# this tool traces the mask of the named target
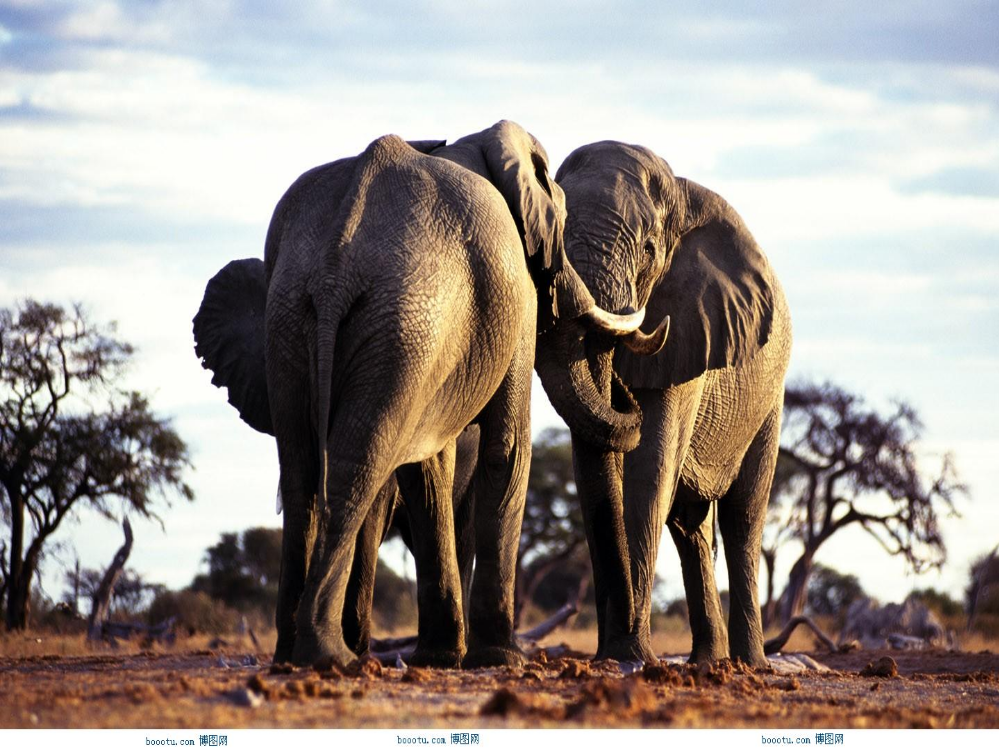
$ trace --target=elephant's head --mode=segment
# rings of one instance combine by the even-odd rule
[[[597,306],[623,315],[647,309],[644,338],[624,339],[631,347],[616,346],[616,341],[573,325],[558,325],[539,341],[536,369],[554,406],[577,436],[609,450],[626,451],[637,445],[641,419],[628,387],[665,388],[691,379],[710,369],[733,365],[752,355],[768,338],[773,305],[772,281],[766,261],[734,210],[719,196],[688,180],[676,177],[666,162],[644,147],[606,141],[584,146],[569,155],[555,177],[566,196],[568,215],[564,236],[567,257],[593,296]],[[613,420],[620,413],[625,428],[613,434],[599,429],[599,425]],[[595,408],[591,406],[594,390],[604,399]]]
[[[504,197],[522,238],[530,272],[540,294],[538,327],[542,332],[558,321],[576,320],[588,328],[613,336],[624,336],[635,342],[646,339],[637,329],[643,318],[640,313],[617,315],[597,307],[592,295],[567,259],[563,239],[566,217],[565,193],[549,175],[547,153],[537,139],[515,123],[504,120],[478,133],[467,136],[446,147],[434,151],[433,155],[448,159],[488,179]]]
[[[564,192],[548,173],[548,157],[542,146],[534,137],[512,122],[502,121],[490,128],[462,139],[433,154],[451,160],[491,181],[504,197],[523,239],[530,272],[539,292],[538,327],[542,337],[552,337],[555,332],[578,331],[577,344],[585,332],[602,341],[614,342],[620,339],[637,351],[657,351],[665,338],[666,326],[662,325],[649,336],[638,329],[644,318],[644,309],[622,305],[611,308],[598,304],[567,256],[564,238],[566,215],[566,198]],[[570,379],[557,386],[551,379],[545,387],[555,402],[582,404],[588,433],[596,440],[633,448],[637,441],[641,415],[633,400],[622,390],[623,403],[613,403],[598,391],[591,377],[582,377],[578,368],[569,368]],[[552,353],[552,361],[565,362],[571,359],[566,353]],[[561,342],[569,345],[571,337],[561,336]]]

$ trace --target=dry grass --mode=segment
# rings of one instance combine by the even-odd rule
[[[688,625],[681,617],[655,617],[652,629],[652,640],[653,650],[660,655],[680,655],[689,653],[691,648],[691,635]],[[597,629],[594,624],[588,623],[581,626],[574,626],[557,631],[545,641],[550,644],[562,643],[579,652],[592,653],[596,651],[597,637]],[[790,652],[800,652],[823,651],[822,647],[807,628],[799,628],[793,634],[784,650]],[[975,645],[968,650],[979,650],[991,648],[979,634],[968,634],[968,642]],[[832,623],[821,619],[819,624],[835,641],[836,629]],[[765,634],[768,638],[777,634],[781,628],[773,628]],[[992,641],[991,649],[999,646],[999,642]],[[966,641],[963,636],[960,641],[963,648]]]
[[[652,639],[652,645],[655,652],[660,655],[669,655],[689,653],[691,645],[690,631],[677,618],[675,624],[670,617],[670,621],[666,626],[653,630]],[[555,631],[546,640],[546,644],[564,644],[575,651],[592,654],[596,651],[597,643],[597,629],[595,625],[590,624],[580,627],[570,627]]]
[[[961,651],[976,653],[986,651],[994,653],[999,652],[999,638],[991,637],[973,630],[958,632],[958,643]]]
[[[255,632],[260,648],[254,648],[248,637],[235,634],[223,636],[220,643],[213,644],[215,637],[207,635],[180,636],[173,645],[143,643],[140,639],[119,642],[117,647],[89,643],[84,634],[63,634],[41,630],[15,633],[0,631],[0,657],[25,658],[44,655],[83,656],[105,653],[125,655],[151,651],[157,653],[175,653],[212,648],[233,651],[272,653],[276,643],[276,629],[270,629]],[[653,648],[658,655],[677,655],[690,653],[691,635],[686,623],[679,617],[658,617],[653,626]],[[545,645],[563,644],[578,652],[594,654],[597,642],[597,628],[591,621],[578,626],[570,621],[570,625],[557,630],[544,640]],[[999,654],[999,639],[971,630],[958,631],[959,650],[971,653],[986,651]],[[784,650],[788,652],[822,652],[823,648],[805,627],[795,631]],[[398,637],[412,634],[412,628],[394,628],[374,627],[374,637]],[[819,621],[820,626],[835,639],[836,629],[831,622]],[[780,631],[775,628],[765,634],[770,637]]]
[[[104,643],[90,643],[84,634],[65,634],[40,631],[17,632],[13,633],[0,631],[0,657],[19,659],[43,656],[88,656],[99,654],[129,655],[143,653],[178,653],[211,649],[242,652],[257,651],[247,636],[232,634],[219,638],[209,635],[196,635],[188,637],[178,637],[173,644],[143,642],[143,639],[121,640],[114,646]],[[272,653],[276,643],[276,631],[272,630],[257,634],[260,653]]]
[[[652,641],[653,649],[658,655],[680,655],[689,653],[691,646],[691,635],[686,623],[679,618],[658,618],[653,625]],[[588,624],[580,627],[571,626],[554,632],[544,642],[548,645],[563,644],[581,653],[595,653],[597,641],[596,625]],[[958,631],[958,642],[960,650],[972,653],[987,651],[999,654],[999,638],[994,638],[973,630]],[[792,635],[783,651],[791,653],[802,652],[822,653],[825,649],[815,636],[806,627],[799,627]],[[815,618],[820,627],[835,641],[839,630],[829,618]],[[767,631],[766,638],[776,636],[781,630],[775,627]]]

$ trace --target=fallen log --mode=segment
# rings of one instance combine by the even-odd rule
[[[174,643],[176,636],[174,629],[176,617],[171,617],[162,622],[152,626],[136,623],[130,623],[106,621],[101,625],[101,639],[113,643],[117,640],[129,640],[136,636],[140,636],[151,641],[157,641],[167,643]]]
[[[414,634],[405,636],[377,639],[372,637],[369,642],[369,650],[373,652],[386,652],[415,647],[418,636]]]
[[[534,645],[540,640],[567,622],[569,618],[578,613],[578,602],[568,602],[559,609],[550,617],[533,628],[516,634],[517,639],[521,641],[521,645],[527,644]]]
[[[103,577],[97,591],[93,594],[91,611],[88,621],[88,640],[95,641],[104,639],[103,628],[108,619],[110,612],[110,601],[114,591],[114,587],[128,559],[133,543],[133,536],[130,524],[127,517],[123,521],[123,528],[125,541],[121,548],[117,551]]]
[[[798,616],[791,619],[778,635],[764,642],[764,653],[768,655],[780,652],[790,638],[795,629],[801,625],[806,625],[830,652],[836,652],[840,650],[836,645],[811,618],[804,616]]]
[[[393,666],[408,659],[416,649],[417,635],[408,635],[400,637],[379,639],[372,638],[369,642],[369,655],[386,665]],[[578,604],[574,601],[564,605],[550,617],[532,628],[515,634],[519,646],[526,651],[537,647],[537,642],[564,624],[578,612]]]

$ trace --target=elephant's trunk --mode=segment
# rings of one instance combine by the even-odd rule
[[[610,451],[627,452],[638,446],[641,424],[641,411],[631,394],[612,370],[613,340],[593,335],[584,336],[585,331],[578,323],[569,321],[558,325],[554,330],[541,335],[538,341],[535,368],[554,407],[575,435],[593,445]],[[586,349],[589,338],[589,357]]]
[[[566,321],[579,320],[588,330],[614,337],[624,337],[624,342],[635,341],[647,337],[638,330],[645,318],[645,308],[638,311],[629,310],[622,313],[612,313],[598,306],[588,287],[564,254],[564,250],[560,249],[557,270],[551,278],[551,292],[553,300],[553,316],[550,320],[542,316],[538,330],[544,331],[549,329],[552,323],[562,324]]]

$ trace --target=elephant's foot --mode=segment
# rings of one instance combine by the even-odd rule
[[[759,644],[750,644],[746,647],[737,648],[733,647],[731,651],[731,656],[732,660],[739,659],[749,666],[756,668],[764,668],[769,666],[769,662],[764,653],[762,640]]]
[[[357,655],[348,648],[341,635],[331,636],[322,636],[312,632],[310,633],[300,633],[296,639],[291,661],[298,666],[312,666],[324,669],[335,667],[346,668],[357,660]]]
[[[512,667],[522,667],[527,661],[526,656],[522,650],[514,644],[499,646],[485,646],[471,647],[462,661],[462,667],[466,669],[507,666]]]
[[[692,650],[688,659],[688,663],[693,664],[706,664],[720,661],[729,658],[729,654],[722,648],[701,648]]]
[[[350,649],[358,658],[362,658],[369,654],[370,646],[370,638],[369,634],[365,633],[363,635],[351,637],[345,636],[344,640]]]
[[[448,669],[457,669],[462,665],[463,649],[420,648],[418,645],[416,649],[406,661],[412,666]]]
[[[291,663],[293,656],[294,638],[283,638],[279,635],[272,661],[273,664],[286,663]]]
[[[629,636],[621,638],[608,640],[595,656],[594,660],[611,659],[621,662],[629,662],[658,663],[658,658],[652,648],[649,639],[635,636]]]
[[[694,664],[713,663],[729,657],[729,651],[727,642],[719,639],[713,639],[701,642],[695,642],[692,647],[688,662]]]

